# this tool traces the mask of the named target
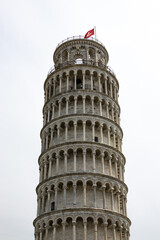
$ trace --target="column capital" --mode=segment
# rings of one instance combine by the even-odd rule
[[[108,226],[108,222],[104,222],[103,224],[106,228]]]

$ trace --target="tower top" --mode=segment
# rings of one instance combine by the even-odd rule
[[[49,75],[54,71],[62,68],[65,67],[76,64],[84,64],[96,66],[105,69],[115,76],[114,72],[111,69],[107,64],[108,64],[109,59],[109,55],[105,47],[99,40],[92,37],[88,39],[84,38],[85,37],[80,35],[78,36],[74,36],[66,39],[59,43],[56,48],[54,52],[53,57],[54,67],[53,67],[49,70],[48,75]]]

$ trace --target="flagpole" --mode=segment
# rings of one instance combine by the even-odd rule
[[[96,39],[97,39],[96,30],[96,26],[94,26],[95,38]]]

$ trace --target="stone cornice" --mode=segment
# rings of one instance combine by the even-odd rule
[[[112,120],[108,118],[101,116],[93,114],[79,114],[75,113],[77,114],[64,115],[55,119],[52,120],[44,126],[43,127],[40,132],[40,137],[42,137],[42,133],[46,127],[47,128],[50,125],[55,122],[57,122],[62,119],[64,119],[64,122],[66,122],[66,120],[72,117],[75,117],[75,118],[71,119],[72,120],[76,120],[76,118],[76,117],[81,117],[82,117],[82,119],[83,121],[83,118],[88,117],[89,117],[91,121],[92,117],[94,119],[96,119],[96,121],[103,119],[103,120],[108,121],[112,124],[116,126],[120,131],[122,135],[122,139],[123,137],[123,132],[121,127],[119,126],[121,125],[119,125]]]
[[[74,207],[76,208],[71,208],[58,210],[54,210],[54,211],[42,214],[36,218],[33,222],[34,227],[35,226],[37,221],[43,220],[43,219],[47,217],[50,218],[51,216],[61,214],[63,216],[66,212],[66,214],[69,213],[69,214],[73,213],[75,215],[79,215],[79,212],[82,215],[88,214],[92,213],[91,214],[95,213],[96,214],[104,214],[105,216],[112,217],[114,220],[115,216],[121,218],[119,219],[123,219],[128,222],[128,223],[130,227],[131,223],[130,219],[126,216],[123,216],[125,215],[113,211],[101,209],[89,208],[78,208]]]
[[[109,100],[118,106],[119,110],[120,113],[120,108],[119,103],[112,98],[105,94],[100,92],[89,90],[87,88],[87,93],[86,90],[80,89],[76,90],[72,90],[62,93],[60,93],[55,96],[51,97],[48,101],[44,103],[43,109],[44,111],[44,107],[45,108],[47,104],[51,103],[54,98],[55,101],[59,99],[60,95],[62,99],[64,97],[69,97],[73,95],[83,95],[85,92],[85,95],[94,96],[92,95],[98,96],[99,96],[99,95],[104,97],[106,101],[107,99]]]
[[[81,172],[77,173],[79,172],[73,173],[75,172],[72,173],[62,174],[52,177],[46,179],[39,183],[36,188],[36,193],[38,193],[38,188],[39,188],[44,184],[52,180],[59,179],[67,177],[71,177],[70,176],[73,178],[78,176],[87,177],[91,176],[91,177],[95,178],[95,176],[97,176],[101,178],[101,180],[105,179],[108,180],[106,179],[112,180],[119,183],[123,185],[126,190],[127,194],[128,192],[128,188],[126,184],[122,181],[117,178],[116,178],[112,176],[107,175],[99,173],[85,172]]]
[[[78,69],[82,70],[84,66],[85,68],[87,65],[87,69],[88,71],[90,67],[90,69],[95,69],[103,71],[101,72],[105,72],[109,75],[116,81],[116,82],[119,90],[119,83],[117,79],[114,74],[113,74],[109,71],[108,70],[103,68],[104,67],[95,66],[87,64],[72,64],[74,65],[66,66],[65,66],[57,70],[56,70],[50,74],[49,74],[45,80],[44,84],[44,88],[45,90],[45,85],[46,85],[49,78],[54,76],[54,74],[58,74],[57,73],[67,69],[70,69],[70,71],[74,69],[74,68],[81,67]]]
[[[40,162],[39,162],[41,157],[47,153],[49,154],[51,150],[52,150],[56,149],[60,147],[69,146],[71,145],[73,148],[73,144],[75,146],[81,146],[83,145],[91,147],[101,147],[101,146],[107,149],[107,148],[111,149],[111,150],[116,152],[121,155],[124,160],[124,166],[126,162],[126,161],[125,157],[122,152],[121,152],[113,147],[102,143],[93,142],[87,141],[89,142],[85,141],[69,141],[71,142],[66,142],[59,144],[56,145],[52,147],[41,153],[38,159],[38,163],[40,164]]]

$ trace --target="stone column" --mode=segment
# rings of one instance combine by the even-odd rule
[[[77,79],[77,74],[74,74],[74,90],[78,89],[77,88],[77,84],[76,77]]]
[[[46,174],[47,176],[47,163],[45,161],[44,168],[44,179],[48,178],[47,177]]]
[[[125,215],[125,211],[124,200],[124,196],[123,194],[121,198],[122,200],[122,214]]]
[[[48,87],[49,89],[49,100],[51,97],[51,85],[50,83]]]
[[[83,73],[83,90],[85,90],[85,73]]]
[[[53,240],[56,240],[56,225],[54,223],[53,228]]]
[[[86,139],[86,122],[84,120],[83,125],[83,141],[87,140]]]
[[[55,210],[57,210],[57,195],[58,191],[57,187],[55,187]]]
[[[57,126],[57,140],[59,143],[60,139],[60,128],[61,127]]]
[[[78,139],[77,138],[77,124],[78,123],[74,122],[74,140]]]
[[[76,222],[74,221],[72,221],[73,229],[73,240],[76,240]]]
[[[97,171],[96,170],[95,158],[96,152],[94,151],[92,152],[93,160],[93,172]]]
[[[105,222],[104,225],[105,238],[105,240],[108,240],[107,228],[108,224],[109,223]]]
[[[117,160],[115,158],[115,177],[118,178],[117,163]]]
[[[66,192],[67,186],[65,184],[63,187],[63,208],[66,208]]]
[[[73,152],[74,158],[74,172],[76,172],[76,156],[77,152],[75,151]]]
[[[68,138],[68,123],[65,123],[65,139],[67,142]]]
[[[114,223],[113,226],[113,240],[116,240],[116,228],[115,230],[116,225]]]
[[[77,111],[77,97],[75,97],[74,100],[74,112],[76,115]]]
[[[115,142],[116,135],[115,137],[116,134],[114,129],[113,131],[113,146],[115,149],[116,145],[116,140]]]
[[[41,205],[42,212],[41,212],[43,215],[44,211],[44,199],[45,201],[44,197],[45,197],[43,192],[42,199],[42,207]]]
[[[92,142],[96,141],[95,140],[95,123],[93,123],[92,126]]]
[[[120,177],[121,182],[122,180],[122,165],[120,161],[119,162],[119,167]]]
[[[48,111],[47,122],[51,121],[50,120],[50,108],[48,108]]]
[[[103,143],[103,124],[101,124],[100,127],[100,131],[101,143]]]
[[[69,89],[69,75],[67,75],[67,80],[66,87],[66,91],[70,90]]]
[[[55,111],[55,104],[53,102],[52,107],[52,117],[50,118],[54,119]]]
[[[110,189],[111,195],[111,210],[114,211],[114,202],[113,189],[112,188]]]
[[[112,98],[113,97],[112,88],[112,82],[110,80],[110,97]]]
[[[102,174],[104,174],[104,153],[101,154],[101,158],[102,170]]]
[[[117,194],[117,198],[118,208],[118,213],[120,213],[120,192],[118,190]]]
[[[39,182],[41,182],[42,178],[42,168],[40,164],[39,169]]]
[[[118,134],[117,138],[118,142],[118,149],[120,152],[120,136]]]
[[[62,240],[65,240],[65,224],[66,226],[65,222],[62,222]]]
[[[64,155],[64,171],[67,172],[67,152],[65,152]]]
[[[47,122],[47,113],[45,109],[44,114],[44,126]]]
[[[92,114],[94,114],[94,98],[91,99],[92,107]]]
[[[45,180],[44,179],[44,165],[42,163],[41,168],[41,181]]]
[[[35,236],[35,240],[39,240],[38,234],[39,236],[38,231],[35,231],[34,236]]]
[[[108,125],[108,127],[107,131],[108,129],[107,133],[108,141],[108,145],[110,145],[110,127]]]
[[[48,89],[46,87],[45,94],[46,94],[45,97],[45,102],[49,101],[48,100]]]
[[[68,115],[68,105],[69,99],[66,99],[66,115]]]
[[[98,78],[98,82],[99,92],[101,92],[101,76],[99,74]]]
[[[124,200],[124,204],[125,214],[127,217],[127,199],[125,195]]]
[[[50,202],[50,194],[51,194],[50,190],[47,191],[48,197],[48,211],[49,213],[51,209],[50,208],[51,203]]]
[[[59,93],[61,93],[62,87],[62,76],[60,76],[59,83]]]
[[[84,240],[87,240],[87,222],[83,222],[84,226]]]
[[[45,234],[45,240],[48,240],[48,227],[46,227]]]
[[[43,229],[40,229],[40,240],[42,240],[42,233]]]
[[[84,207],[88,206],[86,204],[86,184],[84,184],[83,187],[84,200]]]
[[[100,98],[99,102],[100,106],[100,116],[102,116],[102,100]]]
[[[114,99],[116,102],[116,88],[114,84]]]
[[[93,92],[93,74],[91,74],[91,89]]]
[[[119,124],[118,115],[118,111],[119,110],[115,109],[116,113],[115,112],[116,116],[116,123]]]
[[[85,114],[85,97],[83,97],[83,114]]]
[[[57,95],[55,94],[55,90],[56,80],[54,78],[53,83],[53,96]]]
[[[48,148],[48,132],[46,135],[46,151]]]
[[[111,110],[111,118],[113,122],[114,120],[114,109],[112,105]]]
[[[120,229],[120,240],[122,240],[122,227],[120,227],[119,231]]]
[[[55,129],[51,128],[51,136],[50,145],[52,148],[53,144],[53,134],[54,130]]]
[[[84,149],[83,154],[83,170],[86,171],[86,151]]]
[[[37,196],[37,216],[39,216],[40,203],[40,198],[41,197]]]
[[[49,160],[49,177],[53,176],[52,175],[52,163],[53,159],[51,157]]]
[[[59,172],[59,156],[56,156],[56,174],[60,173]]]
[[[109,118],[109,103],[107,101],[106,106],[106,110],[107,118]]]
[[[108,92],[107,87],[107,77],[105,80],[105,94],[107,95]]]
[[[42,135],[41,144],[41,151],[42,153],[45,149],[45,139],[44,135]]]
[[[61,101],[59,101],[59,118],[61,115]]]
[[[94,197],[94,208],[96,208],[96,189],[97,185],[95,184],[93,184]]]
[[[106,186],[102,186],[103,198],[103,209],[107,208],[106,207],[106,201],[105,192]]]
[[[112,160],[111,162],[112,156],[109,156],[109,175],[112,176]]]
[[[73,188],[73,205],[76,205],[76,185],[74,183]]]
[[[97,228],[98,222],[94,222],[94,240],[97,240]]]

